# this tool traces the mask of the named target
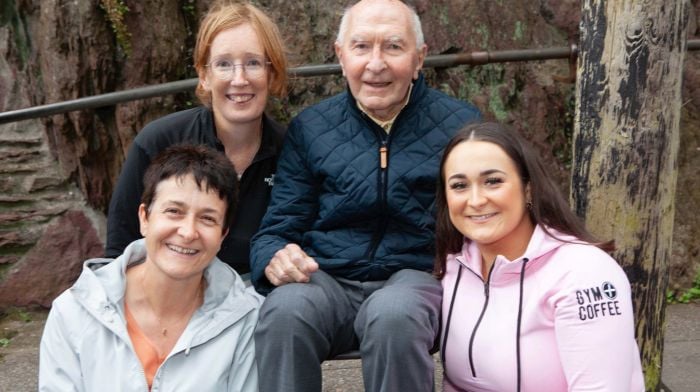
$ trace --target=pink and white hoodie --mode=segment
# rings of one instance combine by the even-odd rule
[[[548,235],[537,225],[523,256],[512,261],[498,255],[486,282],[482,277],[481,256],[476,244],[465,242],[462,252],[448,256],[443,284],[441,354],[445,370],[445,391],[521,391],[526,392],[557,391],[609,391],[614,392],[645,391],[639,352],[634,336],[634,319],[629,281],[621,268],[607,253],[592,245],[565,243]],[[573,240],[550,229],[555,236],[568,240]]]

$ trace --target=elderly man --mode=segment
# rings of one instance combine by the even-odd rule
[[[452,135],[464,124],[480,118],[474,107],[427,87],[420,71],[427,51],[417,13],[398,0],[363,0],[348,9],[342,19],[335,48],[350,89],[303,111],[291,123],[277,169],[271,203],[251,247],[252,280],[257,290],[267,295],[256,332],[256,354],[261,374],[260,391],[321,391],[321,361],[357,347],[361,351],[365,389],[371,391],[425,391],[432,390],[434,364],[429,352],[439,328],[440,284],[431,276],[434,248],[434,193],[441,151]]]

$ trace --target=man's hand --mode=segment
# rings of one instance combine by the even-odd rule
[[[283,248],[277,251],[264,271],[267,278],[274,286],[280,286],[292,282],[304,283],[308,282],[312,273],[318,270],[318,265],[315,260],[306,254],[297,244],[289,243]]]

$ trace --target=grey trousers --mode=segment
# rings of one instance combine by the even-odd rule
[[[294,283],[278,287],[268,296],[262,306],[255,334],[256,354],[261,392],[322,391],[321,363],[328,358],[359,347],[362,357],[363,378],[366,391],[433,391],[434,363],[429,352],[439,331],[439,313],[442,291],[440,283],[428,273],[414,270],[401,270],[384,282],[361,282],[332,277],[320,270],[313,274],[309,283]]]

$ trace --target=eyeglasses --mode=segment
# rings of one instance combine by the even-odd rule
[[[267,62],[257,58],[251,58],[242,63],[238,64],[233,63],[233,61],[226,59],[217,59],[206,65],[206,66],[210,68],[214,76],[219,79],[225,81],[231,81],[234,77],[236,68],[240,67],[244,73],[245,77],[252,79],[258,79],[264,76],[266,68],[272,62]]]

